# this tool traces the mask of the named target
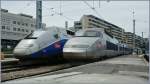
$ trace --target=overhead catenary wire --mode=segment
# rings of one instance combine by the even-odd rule
[[[84,0],[83,1],[91,10],[92,8],[92,12],[93,10],[97,15],[103,19],[103,18],[95,8],[94,8],[88,3]]]
[[[61,16],[69,20],[74,20],[74,19],[67,16],[62,13],[62,0],[60,0],[59,8],[59,12],[54,11],[54,8],[48,8],[42,5],[42,7],[47,8],[45,9],[51,10],[52,13],[51,16],[54,16],[56,14]],[[32,1],[31,1],[27,3],[26,4],[23,9],[22,12],[28,5],[28,7],[33,5],[31,5],[32,3]],[[41,16],[44,17],[48,17],[49,15],[43,15],[45,16]]]
[[[28,7],[32,6],[31,3],[32,5],[32,1],[28,1],[30,2],[27,2],[23,8],[20,7],[21,12],[23,13],[24,10]]]
[[[55,15],[56,14],[63,17],[69,20],[75,20],[73,19],[69,17],[68,17],[62,13],[60,15],[60,12],[55,11],[54,8],[48,8],[44,6],[41,6],[47,9],[52,11],[54,14],[51,15]]]

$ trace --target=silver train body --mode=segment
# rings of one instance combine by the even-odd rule
[[[114,38],[110,35],[106,33],[103,29],[99,28],[90,28],[92,29],[87,29],[81,30],[77,32],[76,33],[75,37],[68,40],[64,46],[63,51],[63,56],[65,59],[72,60],[95,60],[100,59],[106,57],[111,57],[120,55],[124,54],[128,54],[131,53],[132,50],[129,48],[124,44],[120,44],[117,39]]]
[[[52,28],[47,28],[47,30],[37,30],[33,32],[33,33],[29,35],[24,39],[21,40],[15,48],[13,54],[14,52],[14,56],[19,59],[35,59],[48,58],[52,58],[56,56],[60,56],[61,53],[62,55],[62,50],[64,45],[69,38],[69,37],[66,32],[65,30],[55,27],[50,27]]]

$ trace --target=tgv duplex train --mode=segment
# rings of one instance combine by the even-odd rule
[[[116,56],[124,54],[128,54],[132,52],[133,51],[124,44],[120,44],[117,39],[116,39],[107,33],[101,28],[92,28],[90,29],[86,29],[76,32],[76,33],[75,37],[68,40],[64,46],[63,51],[63,56],[65,59],[72,60],[89,60],[93,59],[94,60],[106,57],[109,57]]]
[[[15,47],[14,52],[13,52],[16,58],[23,59],[32,59],[32,58],[34,59],[41,58],[39,59],[44,58],[51,58],[59,55],[59,57],[61,53],[62,55],[62,50],[64,45],[68,39],[69,37],[66,32],[65,30],[55,27],[51,27],[53,28],[47,28],[47,30],[37,30],[32,33],[33,34],[28,35],[25,39],[21,40],[21,42]]]

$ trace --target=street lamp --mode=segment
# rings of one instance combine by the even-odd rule
[[[135,20],[134,16],[135,12],[133,10],[133,54],[135,51]]]

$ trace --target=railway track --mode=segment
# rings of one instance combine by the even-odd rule
[[[38,75],[44,73],[48,73],[49,72],[58,70],[71,67],[71,65],[67,64],[60,64],[56,65],[51,65],[47,66],[49,65],[41,66],[34,66],[26,67],[22,67],[18,68],[20,67],[14,68],[6,69],[3,71],[2,72],[1,76],[2,82],[11,80],[20,78],[27,77],[35,75]]]
[[[9,68],[7,67],[6,69],[6,67],[2,69],[1,77],[1,81],[3,82],[16,79],[21,78],[33,76],[44,74],[51,72],[60,70],[73,67],[76,66],[82,65],[86,63],[72,63],[66,62],[68,63],[53,64],[41,65],[43,64],[39,65],[21,66],[13,67]]]
[[[53,63],[41,61],[19,61],[15,63],[7,63],[9,64],[5,63],[7,64],[3,64],[2,63],[1,68],[2,73],[7,73],[8,72],[20,70],[25,69],[35,68],[40,66],[47,65],[55,65],[59,63]],[[61,61],[61,63],[62,63],[62,62]]]
[[[33,62],[32,64],[27,62],[25,63],[26,62],[22,63],[20,62],[11,64],[3,65],[2,66],[1,73],[2,71],[1,76],[1,81],[3,82],[16,79],[27,77],[39,75],[45,74],[51,72],[60,70],[73,67],[89,63],[91,62],[84,62],[80,63],[74,62],[76,63],[66,62],[67,61],[64,62],[60,61],[62,62],[54,63],[47,63],[47,62],[45,63],[41,62],[43,63],[39,63]]]
[[[1,70],[1,73],[7,73],[15,71],[23,70],[33,68],[39,67],[37,66],[15,66],[17,67],[13,67],[9,68],[11,67],[7,68],[9,67],[6,68]]]

